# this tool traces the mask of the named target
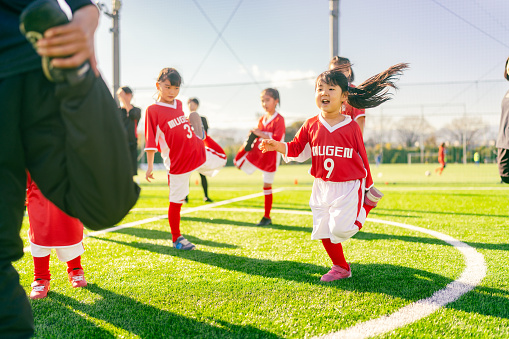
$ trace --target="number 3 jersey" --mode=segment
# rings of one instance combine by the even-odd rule
[[[196,136],[183,112],[181,101],[175,99],[173,104],[169,104],[158,102],[148,107],[146,111],[145,122],[145,137],[146,141],[145,150],[151,150],[160,151],[166,167],[170,174],[181,174],[191,172],[205,163],[206,157],[206,152],[204,142]]]
[[[366,188],[370,188],[373,184],[366,152],[362,135],[360,128],[349,116],[345,116],[345,120],[333,126],[329,125],[320,114],[307,120],[299,130],[294,139],[290,142],[286,143],[287,150],[285,158],[298,158],[303,160],[301,153],[306,149],[309,143],[312,162],[312,166],[310,170],[310,174],[325,181],[342,182],[366,178]]]

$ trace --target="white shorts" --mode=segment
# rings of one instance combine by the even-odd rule
[[[54,248],[56,251],[58,259],[63,262],[67,262],[83,254],[84,252],[84,247],[82,241],[78,243],[73,245],[67,246],[55,247],[49,247],[41,246],[31,243],[30,242],[30,247],[31,253],[33,257],[45,257],[51,254],[51,249]]]
[[[257,170],[261,171],[263,175],[263,182],[265,183],[272,184],[274,181],[276,172],[268,172],[260,170],[246,159],[245,160],[241,166],[240,169],[246,173],[246,174],[250,175],[252,174]]]
[[[340,243],[350,238],[357,233],[364,223],[366,218],[366,213],[363,206],[365,187],[365,179],[342,182],[327,182],[315,177],[309,204],[313,214],[313,229],[311,237],[313,240],[324,239],[330,239],[332,243]]]
[[[169,201],[175,203],[183,203],[185,198],[189,193],[189,179],[193,171],[181,174],[169,174]],[[204,175],[214,177],[219,171],[219,170],[225,166],[227,160],[225,155],[217,152],[210,148],[206,147],[206,162],[195,170]]]

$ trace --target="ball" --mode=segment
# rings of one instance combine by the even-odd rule
[[[377,176],[380,178],[383,176],[382,172],[379,172]]]
[[[425,172],[425,176],[430,176],[431,174],[432,173],[428,170],[426,171]]]

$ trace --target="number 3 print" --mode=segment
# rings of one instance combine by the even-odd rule
[[[188,137],[186,138],[190,138],[192,137],[192,133],[190,125],[184,125],[184,129],[187,129],[188,133],[186,136]]]

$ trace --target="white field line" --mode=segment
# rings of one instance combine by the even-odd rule
[[[487,273],[487,267],[483,255],[479,253],[471,246],[445,234],[435,231],[411,225],[378,219],[366,218],[367,221],[390,225],[428,234],[450,244],[464,255],[466,267],[459,278],[449,284],[443,289],[436,292],[430,297],[419,300],[402,308],[390,315],[360,323],[350,328],[314,338],[326,339],[339,338],[367,338],[389,332],[428,316],[449,303],[453,302],[479,285]],[[183,210],[180,214],[186,214],[198,211],[210,209],[221,211],[259,212],[263,209],[214,208],[214,207],[262,196],[263,192],[249,195]],[[143,224],[167,218],[167,214],[155,217],[125,224],[99,231],[90,233],[85,236],[92,236],[120,229]],[[280,210],[274,209],[273,213],[279,213],[311,215],[311,211]],[[281,192],[286,188],[273,189],[273,193]]]
[[[443,289],[436,292],[430,297],[419,300],[402,308],[393,314],[364,322],[358,324],[350,328],[315,338],[322,338],[326,339],[339,338],[367,338],[389,332],[401,327],[409,324],[426,317],[436,311],[440,308],[456,300],[479,285],[487,273],[487,267],[483,255],[478,252],[472,247],[454,238],[442,233],[411,225],[383,220],[367,218],[368,221],[400,227],[428,234],[450,244],[464,255],[466,264],[466,268],[458,279],[450,283]]]

